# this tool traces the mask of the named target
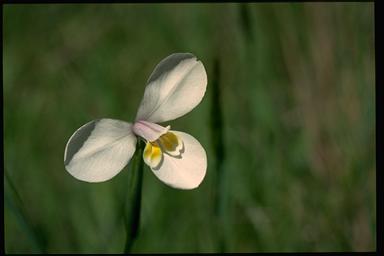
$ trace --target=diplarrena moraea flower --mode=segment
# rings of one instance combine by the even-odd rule
[[[207,164],[206,152],[200,143],[192,136],[184,132],[172,130],[170,126],[165,127],[158,124],[172,120],[182,116],[189,112],[200,103],[205,93],[207,84],[207,75],[202,62],[197,60],[195,56],[189,53],[175,53],[162,60],[155,68],[148,80],[146,88],[134,122],[130,123],[124,121],[106,118],[90,121],[76,130],[67,143],[64,155],[64,162],[66,170],[77,179],[88,182],[101,182],[111,179],[121,171],[129,162],[135,152],[138,138],[144,140],[146,144],[143,153],[143,159],[159,180],[172,187],[182,189],[192,189],[198,187],[206,174]]]

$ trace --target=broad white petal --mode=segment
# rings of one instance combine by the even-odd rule
[[[120,172],[128,163],[135,151],[136,147],[136,138],[131,129],[132,124],[122,121],[111,119],[100,119],[89,122],[78,129],[70,138],[66,146],[64,156],[64,162],[66,170],[77,179],[89,182],[102,182],[110,179]]]
[[[202,62],[197,60],[195,56],[189,53],[175,53],[162,60],[156,67],[148,80],[144,95],[135,120],[144,120],[156,123],[159,123],[175,119],[191,111],[195,106],[199,104],[205,94],[207,83],[207,75]]]
[[[150,167],[154,174],[163,182],[172,187],[180,189],[192,189],[198,187],[204,178],[206,173],[207,165],[207,158],[205,150],[199,142],[192,136],[186,133],[175,131],[171,131],[181,138],[183,145],[180,156],[172,156],[164,152],[162,162],[155,168]]]

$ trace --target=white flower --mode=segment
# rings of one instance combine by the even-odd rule
[[[207,77],[204,65],[189,53],[175,53],[162,60],[155,68],[147,82],[143,98],[139,107],[134,124],[112,119],[104,119],[94,120],[80,127],[70,138],[66,146],[64,156],[64,162],[66,170],[77,179],[89,182],[102,182],[110,179],[119,173],[128,163],[134,154],[136,147],[137,137],[141,138],[147,143],[143,152],[144,161],[159,179],[171,187],[183,189],[192,189],[197,187],[202,181],[206,173],[207,161],[205,150],[195,138],[184,132],[170,130],[170,126],[164,127],[157,124],[175,119],[184,115],[192,110],[202,99],[206,91]]]

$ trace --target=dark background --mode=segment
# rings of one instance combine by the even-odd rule
[[[187,191],[173,189],[160,182],[145,166],[140,232],[132,252],[217,252],[302,251],[371,251],[376,249],[375,63],[373,3],[300,3],[260,4],[105,4],[3,5],[3,19],[4,160],[5,170],[4,196],[5,248],[7,253],[48,252],[120,253],[124,250],[125,234],[123,219],[130,165],[110,181],[94,184],[78,181],[65,171],[63,157],[65,144],[74,131],[86,122],[102,117],[133,121],[149,75],[160,60],[174,52],[192,52],[203,62],[207,71],[208,85],[204,99],[191,113],[169,123],[173,129],[187,132],[199,140],[206,150],[208,158],[207,176],[198,189]],[[216,120],[221,110],[222,122]],[[222,149],[225,155],[221,155],[215,145]],[[221,203],[217,213],[217,197]],[[223,186],[218,188],[218,179]]]

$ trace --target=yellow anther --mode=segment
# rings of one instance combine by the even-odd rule
[[[168,151],[175,151],[178,145],[178,139],[176,135],[173,133],[169,132],[163,135],[159,138],[161,144],[167,152]]]
[[[160,146],[155,142],[147,142],[143,154],[143,158],[146,164],[150,166],[150,167],[154,167],[158,166],[162,159],[162,152]]]
[[[168,153],[173,156],[175,156],[180,155],[180,151],[182,148],[182,142],[175,134],[171,132],[167,132],[167,133],[163,135],[158,139],[159,143],[164,151]]]
[[[183,146],[181,141],[175,134],[171,132],[167,132],[167,133],[161,136],[158,140],[150,142],[150,141],[147,142],[143,153],[143,158],[146,164],[153,168],[157,167],[161,162],[163,158],[163,152],[164,152],[172,156],[178,156],[181,154],[181,150]]]

